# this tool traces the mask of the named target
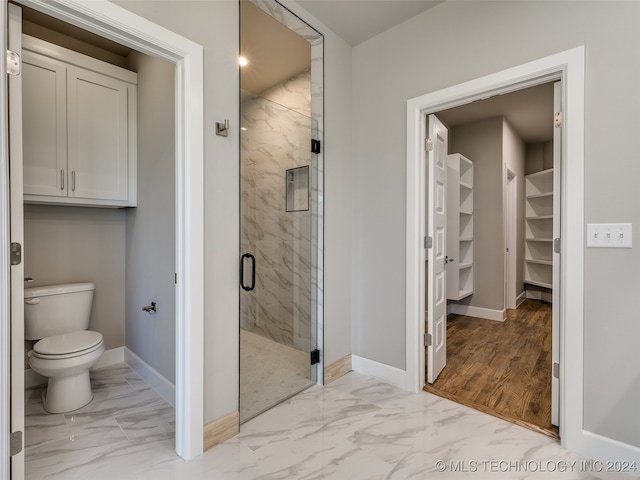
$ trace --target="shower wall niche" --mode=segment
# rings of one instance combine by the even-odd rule
[[[314,130],[310,112],[310,73],[305,72],[259,95],[242,91],[241,116],[241,179],[242,185],[241,218],[243,226],[241,239],[243,252],[253,252],[256,258],[256,285],[253,291],[244,293],[240,314],[241,328],[285,345],[308,351],[311,334],[312,242],[312,213],[309,207],[309,184],[312,170],[310,145]]]

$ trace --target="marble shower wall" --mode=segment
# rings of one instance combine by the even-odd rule
[[[311,210],[286,212],[286,170],[309,165],[309,174],[312,175],[310,146],[312,130],[312,121],[309,116],[310,106],[310,79],[307,71],[277,86],[259,96],[243,93],[241,113],[241,189],[242,253],[252,253],[256,258],[256,286],[252,292],[241,291],[241,328],[286,345],[308,351],[311,332],[311,291],[312,253]]]

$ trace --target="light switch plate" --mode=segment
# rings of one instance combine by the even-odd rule
[[[587,224],[587,247],[614,248],[632,248],[632,223],[621,223],[619,224]]]

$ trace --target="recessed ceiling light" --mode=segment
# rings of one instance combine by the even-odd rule
[[[239,58],[239,64],[242,68],[243,67],[247,65],[248,65],[248,61],[245,57],[241,56]]]

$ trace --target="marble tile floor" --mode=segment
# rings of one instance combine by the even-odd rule
[[[310,379],[311,371],[309,353],[284,345],[241,328],[240,333],[240,420],[243,422],[257,415],[288,397],[299,392],[313,384]]]
[[[66,414],[49,414],[44,411],[41,399],[44,387],[25,390],[25,471],[27,480],[57,478],[77,478],[87,462],[93,462],[96,458],[104,459],[114,455],[137,452],[159,448],[173,453],[175,432],[175,409],[168,403],[125,364],[114,366],[90,372],[94,398],[87,406]]]
[[[83,448],[73,449],[67,444],[48,448],[48,455],[39,452],[47,443],[43,439],[38,447],[31,445],[31,454],[39,456],[38,467],[29,469],[27,478],[70,479],[149,479],[276,480],[477,479],[493,478],[512,479],[566,479],[635,478],[622,474],[609,477],[589,472],[587,460],[562,448],[556,440],[424,392],[412,394],[367,376],[351,373],[324,387],[316,385],[244,424],[239,435],[187,463],[173,453],[173,441],[168,439],[120,440],[108,447],[95,440],[76,438],[86,443]]]

